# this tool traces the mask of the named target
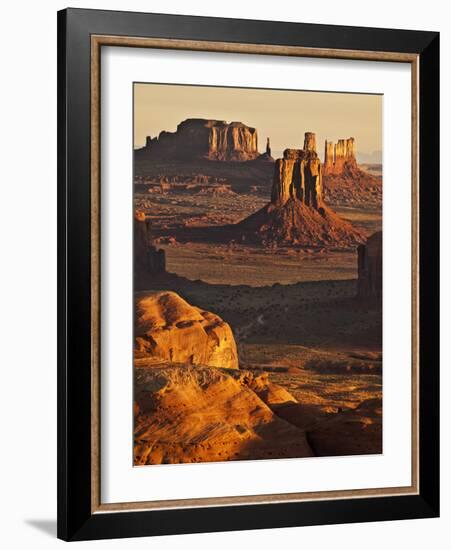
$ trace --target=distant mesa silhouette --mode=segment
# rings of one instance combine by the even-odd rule
[[[147,136],[145,146],[135,152],[138,158],[146,158],[152,160],[187,161],[200,160],[233,161],[247,161],[259,158],[257,130],[241,122],[230,122],[199,118],[189,118],[179,123],[175,132],[162,131],[158,137]]]

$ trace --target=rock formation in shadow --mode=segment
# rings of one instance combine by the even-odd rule
[[[382,231],[378,231],[369,237],[366,243],[358,246],[358,296],[361,298],[375,298],[380,300],[382,296]]]
[[[315,428],[308,432],[308,440],[316,456],[336,456],[382,454],[382,399],[368,399],[355,408],[331,415],[330,419],[322,422]]]
[[[267,139],[265,152],[258,156],[256,160],[260,161],[274,162],[274,159],[271,154],[270,138],[268,137]]]
[[[152,244],[151,231],[151,224],[144,212],[137,210],[134,217],[133,256],[134,266],[133,264],[134,286],[135,290],[147,288],[153,276],[164,274],[166,270],[165,253],[163,249],[158,249]]]

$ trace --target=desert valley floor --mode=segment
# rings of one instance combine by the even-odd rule
[[[230,227],[265,206],[270,198],[273,168],[263,164],[241,169],[241,163],[209,163],[199,166],[171,167],[138,161],[135,171],[134,209],[144,213],[150,223],[153,246],[165,252],[165,270],[151,276],[136,289],[135,366],[135,465],[229,460],[365,454],[382,453],[382,319],[380,300],[357,299],[357,247],[327,247],[277,243],[254,243],[232,238],[222,241],[203,232],[205,228]],[[381,205],[382,183],[380,176],[362,170],[360,182],[330,179],[325,191],[326,202],[336,213],[369,235],[382,229]],[[196,338],[198,325],[221,346],[231,336],[237,349],[221,347],[221,361],[213,368],[190,356],[189,360],[172,347],[176,330],[182,347],[187,336]],[[221,362],[226,355],[235,361],[234,368],[222,368]],[[155,358],[167,343],[170,360]],[[158,339],[148,327],[158,327]]]

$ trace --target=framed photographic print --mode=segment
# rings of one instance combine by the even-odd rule
[[[58,13],[59,127],[59,230],[58,537],[74,540],[432,517],[439,515],[438,366],[439,34],[428,32],[70,9]]]

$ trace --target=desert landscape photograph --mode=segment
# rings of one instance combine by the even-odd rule
[[[382,96],[369,94],[135,83],[133,93],[134,128],[133,183],[130,212],[134,226],[134,339],[133,360],[134,466],[243,460],[304,458],[382,454],[383,385],[382,368]]]

